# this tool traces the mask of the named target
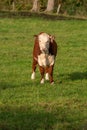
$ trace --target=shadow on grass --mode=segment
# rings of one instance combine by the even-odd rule
[[[22,81],[17,82],[19,83],[13,82],[9,82],[11,81],[6,82],[2,81],[4,82],[0,81],[0,90],[10,89],[8,88],[12,89],[13,88],[23,87],[27,87],[40,86],[41,85],[42,86],[39,81],[32,81],[31,79],[29,80],[25,81],[27,82],[20,80]],[[46,83],[45,82],[45,84],[46,84]]]
[[[87,72],[75,72],[68,74],[69,73],[65,74],[67,73],[64,74],[60,74],[59,77],[63,80],[69,80],[69,79],[73,81],[76,80],[80,80],[87,79]]]
[[[70,122],[69,117],[70,119],[69,114],[64,112],[65,110],[61,107],[60,106],[56,112],[54,111],[56,110],[49,111],[51,110],[46,110],[46,108],[38,108],[38,106],[34,107],[36,108],[31,109],[33,108],[29,108],[26,106],[22,106],[19,108],[14,106],[13,108],[9,106],[4,106],[6,107],[2,108],[2,110],[0,106],[1,113],[0,111],[0,130],[49,130],[62,129],[60,130],[71,129],[69,130],[79,129],[79,125],[75,124],[76,122],[74,121],[79,120],[76,114],[74,116],[76,116],[77,119],[74,120],[73,115],[71,118],[72,119]],[[73,120],[73,124],[72,122]]]
[[[54,115],[49,112],[41,111],[32,111],[31,108],[27,108],[23,107],[24,108],[20,107],[22,108],[8,108],[8,110],[6,110],[2,111],[0,115],[1,115],[0,118],[1,122],[0,120],[0,130],[29,130],[27,129],[32,130],[40,130],[38,129],[47,130],[53,130],[53,126],[55,125],[56,121],[56,119]],[[29,110],[26,110],[27,109]]]
[[[71,80],[80,80],[87,79],[87,72],[75,72],[73,73],[72,73],[68,75]]]
[[[38,105],[33,104],[33,106],[29,105],[31,106],[24,105],[22,106],[18,106],[12,105],[14,106],[3,105],[5,106],[0,106],[0,130],[80,130],[80,126],[81,128],[81,130],[86,130],[87,126],[85,122],[85,116],[84,118],[79,116],[80,112],[80,111],[72,109],[68,110],[68,106],[66,104],[65,108],[64,106],[57,106],[53,107],[53,104],[51,107],[50,104],[36,104]]]
[[[1,80],[0,85],[0,89],[6,90],[4,89],[10,88],[19,87],[17,86],[19,85],[8,82],[2,82]]]

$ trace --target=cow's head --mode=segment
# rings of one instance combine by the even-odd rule
[[[42,53],[48,54],[49,52],[50,42],[53,42],[54,38],[55,37],[46,33],[43,32],[38,35],[35,35],[33,36],[38,37],[39,46]]]
[[[48,34],[46,33],[40,33],[42,34],[38,35],[39,46],[42,53],[49,53],[49,48],[50,44],[49,46],[50,42],[50,38]]]

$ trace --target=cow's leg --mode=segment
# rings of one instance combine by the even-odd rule
[[[52,85],[54,83],[53,76],[53,71],[54,65],[53,65],[49,67],[49,70],[50,82]]]
[[[47,80],[49,80],[49,67],[46,67],[46,71],[45,69],[46,73],[45,78]]]
[[[32,80],[35,79],[35,72],[37,64],[37,62],[34,58],[33,60],[32,69],[32,73],[31,78]]]
[[[39,66],[41,76],[41,80],[40,83],[43,84],[44,82],[44,77],[45,69],[43,67]]]

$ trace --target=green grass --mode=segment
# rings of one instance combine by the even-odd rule
[[[5,18],[0,20],[0,130],[86,130],[87,128],[87,21],[74,20],[56,21],[48,20],[40,18],[29,18],[21,19],[23,18],[15,19]],[[32,70],[31,68],[32,64],[32,52],[34,43],[34,39],[33,35],[43,31],[54,35],[58,44],[58,54],[56,58],[55,66],[54,71],[54,76],[55,84],[52,86],[47,82],[43,85],[40,84],[40,74],[38,68],[36,72],[36,77],[35,81],[31,81],[30,77]]]

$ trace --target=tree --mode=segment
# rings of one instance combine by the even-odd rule
[[[15,0],[10,1],[12,2],[12,10],[15,11]]]
[[[47,5],[47,7],[45,11],[48,12],[52,12],[54,8],[54,0],[48,0]]]
[[[58,3],[57,14],[59,14],[62,2],[62,0],[58,0]]]
[[[34,0],[33,2],[33,6],[31,10],[33,12],[39,12],[39,0]]]

